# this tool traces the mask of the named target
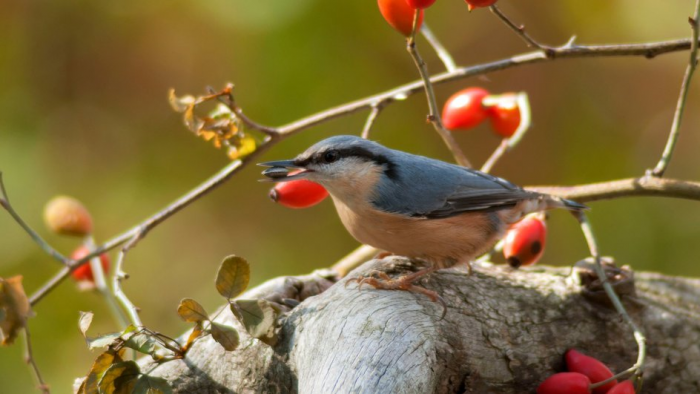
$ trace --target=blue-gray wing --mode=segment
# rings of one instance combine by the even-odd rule
[[[539,193],[527,191],[503,179],[477,171],[420,156],[410,155],[400,152],[407,157],[398,158],[402,163],[394,179],[386,179],[378,190],[378,195],[374,202],[375,206],[385,211],[416,217],[422,217],[431,219],[446,218],[468,212],[489,212],[514,207],[519,201],[540,197]]]

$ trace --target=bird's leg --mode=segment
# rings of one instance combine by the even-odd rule
[[[376,289],[391,290],[398,290],[419,293],[424,295],[434,302],[440,302],[443,307],[443,311],[441,319],[445,316],[447,308],[446,304],[440,295],[436,292],[414,284],[414,282],[426,275],[438,269],[437,266],[431,265],[414,273],[408,274],[392,280],[385,272],[377,271],[372,271],[369,276],[355,278],[346,282],[355,281],[359,284],[358,289],[361,289],[362,285],[367,284],[372,286]],[[377,277],[372,276],[376,273]]]

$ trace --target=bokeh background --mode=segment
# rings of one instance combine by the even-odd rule
[[[401,36],[385,24],[374,1],[270,0],[29,1],[3,0],[0,15],[0,167],[16,209],[53,245],[68,254],[77,242],[52,235],[42,226],[42,205],[55,194],[67,194],[81,199],[94,214],[98,242],[135,225],[214,173],[228,162],[225,153],[194,137],[167,104],[167,90],[200,95],[209,84],[217,88],[234,81],[238,99],[248,115],[264,124],[280,125],[324,109],[385,90],[418,78]],[[456,89],[477,85],[495,92],[527,90],[532,104],[534,126],[520,147],[498,164],[493,172],[520,184],[578,184],[640,175],[656,163],[666,140],[688,54],[684,51],[648,60],[640,57],[559,60],[510,70],[436,87],[441,103]],[[221,303],[212,283],[222,257],[237,253],[252,262],[253,285],[280,275],[301,274],[329,265],[357,246],[338,221],[330,200],[308,210],[289,210],[267,200],[268,184],[257,183],[260,168],[250,167],[220,188],[157,228],[128,256],[126,267],[132,278],[124,285],[149,327],[174,336],[188,328],[174,312],[181,297],[194,297],[211,311]],[[592,203],[591,216],[604,252],[637,269],[675,275],[700,277],[700,213],[697,203],[672,199],[638,198]],[[687,37],[692,1],[532,2],[502,0],[501,8],[543,43],[558,45],[575,35],[581,44],[643,42]],[[36,307],[37,317],[30,321],[38,364],[56,393],[69,392],[73,378],[86,374],[96,354],[87,351],[77,327],[78,311],[96,312],[92,332],[109,332],[116,328],[100,298],[95,293],[80,293],[69,280]],[[524,43],[486,9],[468,13],[463,0],[442,0],[427,12],[426,21],[462,65],[491,61],[528,51]],[[448,153],[426,119],[426,98],[419,94],[387,108],[377,122],[372,137],[391,147],[448,160]],[[26,290],[31,293],[59,269],[5,213],[0,212],[0,276],[24,275]],[[678,148],[667,175],[674,178],[700,179],[697,151],[700,145],[699,84],[694,82]],[[563,212],[551,215],[549,243],[542,264],[569,265],[586,256],[585,245],[574,221]],[[262,159],[288,158],[330,134],[359,134],[366,112],[324,124],[281,143]],[[33,391],[33,378],[22,361],[22,345],[0,349],[2,392],[21,393]],[[483,161],[499,141],[485,126],[456,137],[473,161]],[[433,73],[443,68],[423,39],[418,44]]]

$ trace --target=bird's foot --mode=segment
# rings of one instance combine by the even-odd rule
[[[443,311],[440,319],[444,318],[447,310],[447,306],[441,296],[436,292],[414,284],[421,277],[436,270],[436,267],[429,267],[416,272],[393,279],[384,272],[376,270],[370,272],[368,276],[359,277],[347,280],[346,285],[351,282],[357,282],[359,291],[365,283],[377,289],[388,290],[399,290],[422,294],[428,297],[431,301],[440,303],[443,307]]]

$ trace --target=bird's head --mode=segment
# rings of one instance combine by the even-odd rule
[[[309,148],[294,159],[268,162],[259,164],[270,168],[262,172],[273,182],[283,182],[298,179],[306,179],[321,184],[333,194],[342,190],[346,191],[354,188],[358,192],[362,192],[359,188],[366,187],[373,188],[381,179],[383,174],[391,179],[395,174],[395,164],[391,159],[391,151],[379,144],[368,140],[353,136],[335,136],[319,142]],[[293,170],[287,173],[282,168]]]

